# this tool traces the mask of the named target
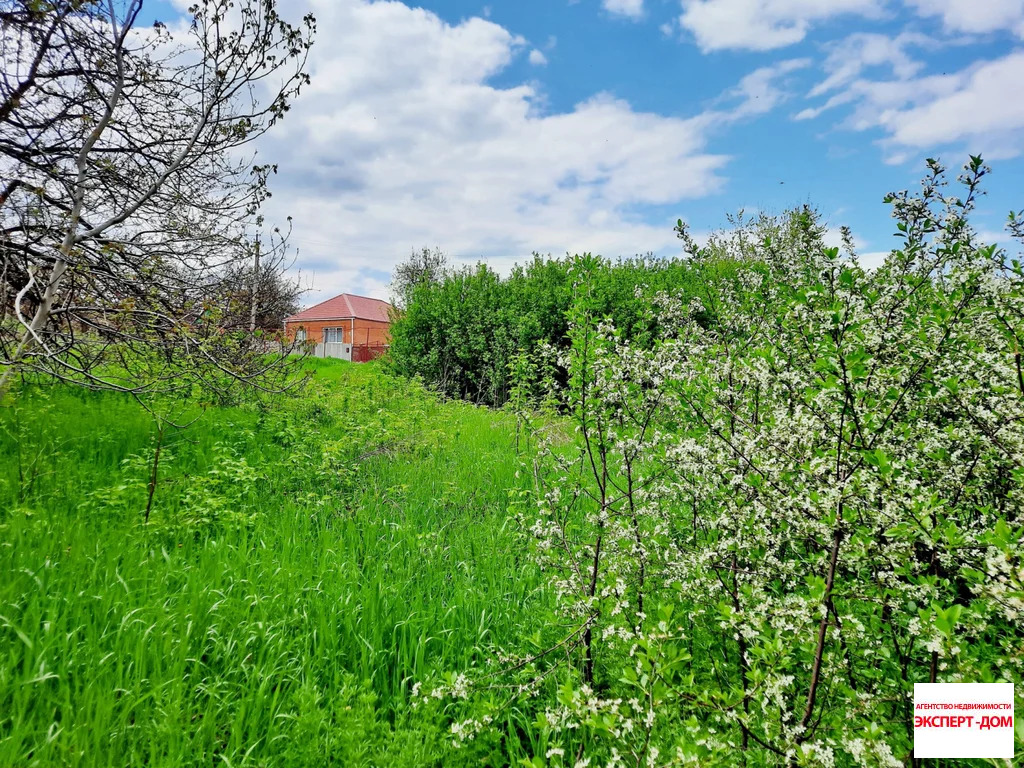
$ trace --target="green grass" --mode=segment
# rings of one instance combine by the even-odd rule
[[[411,707],[408,696],[414,682],[480,663],[491,647],[511,639],[536,611],[535,575],[516,545],[507,521],[508,490],[518,485],[514,421],[502,414],[459,403],[440,403],[415,385],[386,375],[376,366],[310,360],[315,383],[299,397],[258,407],[212,408],[190,428],[167,432],[150,524],[142,523],[154,443],[154,421],[128,397],[51,387],[25,389],[0,415],[0,766],[311,766],[500,764],[518,752],[514,741],[483,740],[469,749],[451,750],[447,714],[438,703]]]

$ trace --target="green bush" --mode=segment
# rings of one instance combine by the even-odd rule
[[[574,305],[583,307],[596,317],[608,317],[629,338],[646,345],[654,338],[658,326],[647,311],[650,299],[657,291],[691,292],[695,285],[691,268],[685,258],[661,259],[647,256],[617,261],[586,254],[562,259],[546,258],[536,255],[524,265],[517,265],[505,279],[485,265],[450,271],[433,280],[425,280],[409,291],[406,307],[392,325],[391,365],[398,374],[421,377],[431,388],[447,396],[495,406],[503,405],[511,395],[510,367],[517,352],[536,353],[539,346],[567,347],[568,313]]]

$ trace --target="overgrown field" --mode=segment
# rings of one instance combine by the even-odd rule
[[[420,373],[441,392],[506,404],[504,412],[442,399],[383,366],[310,361],[314,379],[299,395],[226,407],[200,406],[228,389],[206,388],[188,399],[147,396],[148,410],[121,395],[89,393],[42,381],[20,388],[0,413],[0,765],[515,766],[537,768],[945,768],[916,757],[914,683],[1020,682],[1024,665],[1024,260],[979,239],[966,222],[988,168],[974,157],[963,172],[964,196],[947,195],[944,169],[932,161],[920,192],[889,195],[900,244],[876,270],[824,242],[825,230],[808,209],[744,222],[655,275],[668,285],[631,288],[636,303],[607,314],[609,296],[622,294],[638,270],[585,256],[544,265],[525,282],[552,287],[565,311],[544,304],[552,325],[527,349],[483,321],[530,316],[518,275],[502,287],[484,271],[455,273],[413,288],[409,302],[426,302],[421,317],[467,315],[421,350],[438,369]],[[1024,721],[997,709],[920,725],[995,738],[1024,750]],[[958,765],[1011,768],[1010,758],[970,759]],[[402,346],[396,343],[389,369],[402,371]],[[1013,216],[1009,231],[1024,242],[1022,218]],[[167,417],[191,427],[164,430]]]
[[[494,743],[455,753],[440,705],[409,707],[409,691],[416,681],[472,665],[493,643],[507,641],[530,616],[534,572],[514,545],[505,521],[508,491],[517,485],[515,423],[502,414],[457,403],[441,404],[413,384],[382,374],[376,366],[314,360],[315,380],[299,399],[282,399],[270,408],[213,408],[188,429],[167,432],[149,526],[143,524],[156,428],[148,414],[129,398],[52,387],[29,388],[0,417],[0,766],[318,766],[479,764]]]

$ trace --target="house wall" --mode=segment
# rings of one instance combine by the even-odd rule
[[[354,337],[351,341],[354,345],[367,345],[371,346],[386,345],[390,344],[389,323],[385,322],[357,319],[355,320]]]
[[[289,340],[293,340],[298,329],[303,327],[306,331],[307,340],[319,343],[323,342],[323,330],[327,328],[340,327],[344,329],[343,343],[359,345],[388,345],[390,340],[388,331],[390,323],[356,318],[354,322],[354,340],[353,336],[353,319],[333,320],[299,321],[286,323],[285,334]]]

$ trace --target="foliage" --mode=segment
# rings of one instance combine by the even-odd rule
[[[517,265],[504,280],[486,265],[446,271],[441,279],[421,281],[410,290],[402,314],[392,325],[390,355],[395,372],[420,377],[432,388],[446,395],[492,405],[504,405],[514,384],[510,378],[509,367],[518,353],[535,354],[540,344],[563,348],[568,345],[568,315],[574,298],[573,274],[585,274],[590,282],[586,298],[587,308],[596,317],[610,317],[627,336],[642,343],[654,338],[657,322],[645,311],[650,297],[660,290],[689,291],[692,281],[690,270],[684,259],[659,260],[649,256],[615,262],[588,254],[559,260],[536,256],[524,265]],[[645,287],[638,295],[637,286]]]
[[[421,384],[372,365],[306,360],[316,375],[301,396],[222,405],[195,389],[161,403],[177,422],[208,412],[188,429],[169,432],[125,395],[28,382],[0,416],[0,764],[527,766],[541,768],[674,765],[827,768],[911,765],[913,682],[1014,681],[1024,677],[1024,363],[1024,266],[1009,254],[978,242],[967,221],[987,168],[972,158],[960,197],[948,193],[943,169],[932,162],[920,193],[888,196],[902,242],[875,271],[826,243],[813,210],[745,219],[698,249],[679,225],[687,260],[538,259],[502,280],[482,266],[420,283],[401,321],[395,368],[419,374],[445,393],[508,404],[502,412],[435,398]]]
[[[250,280],[247,317],[256,311],[265,274],[281,276],[287,236],[276,228],[261,242],[262,208],[273,166],[256,164],[247,147],[280,120],[309,78],[303,69],[316,24],[310,15],[293,25],[281,17],[273,0],[200,0],[188,9],[189,20],[176,33],[159,23],[148,29],[137,26],[143,0],[15,0],[3,6],[0,57],[5,72],[0,82],[0,251],[3,278],[0,299],[0,396],[19,372],[40,372],[84,386],[142,393],[223,384],[279,389],[287,384],[286,357],[268,361],[263,341],[239,330],[230,304],[240,270],[251,269],[261,280]],[[143,361],[155,354],[176,370],[171,376],[156,375]]]
[[[155,430],[150,415],[127,396],[51,385],[26,388],[0,415],[0,765],[301,766],[477,766],[498,747],[485,741],[468,750],[453,751],[442,702],[413,709],[408,704],[412,683],[453,667],[470,667],[500,638],[512,638],[540,598],[531,592],[537,576],[516,550],[505,520],[507,488],[516,487],[513,419],[460,403],[439,404],[419,386],[383,373],[377,366],[308,359],[314,378],[302,395],[263,406],[215,407],[189,428],[168,433],[149,525],[142,523]]]
[[[912,763],[913,682],[1018,681],[1024,677],[1021,582],[1024,575],[1024,377],[1020,363],[1024,281],[1019,262],[977,240],[967,221],[987,168],[975,157],[964,170],[962,198],[948,193],[943,169],[932,161],[920,193],[888,196],[903,244],[872,272],[822,242],[822,232],[808,212],[751,222],[715,239],[693,259],[698,291],[657,298],[658,339],[645,346],[585,309],[590,279],[580,278],[563,363],[569,374],[565,397],[577,438],[567,445],[547,439],[529,470],[535,486],[521,496],[521,526],[557,605],[530,656],[498,659],[490,676],[434,685],[436,695],[462,694],[469,712],[494,696],[494,679],[509,678],[514,702],[528,692],[546,703],[535,724],[536,744],[526,766],[898,766]],[[488,732],[489,722],[472,716],[458,733]]]

